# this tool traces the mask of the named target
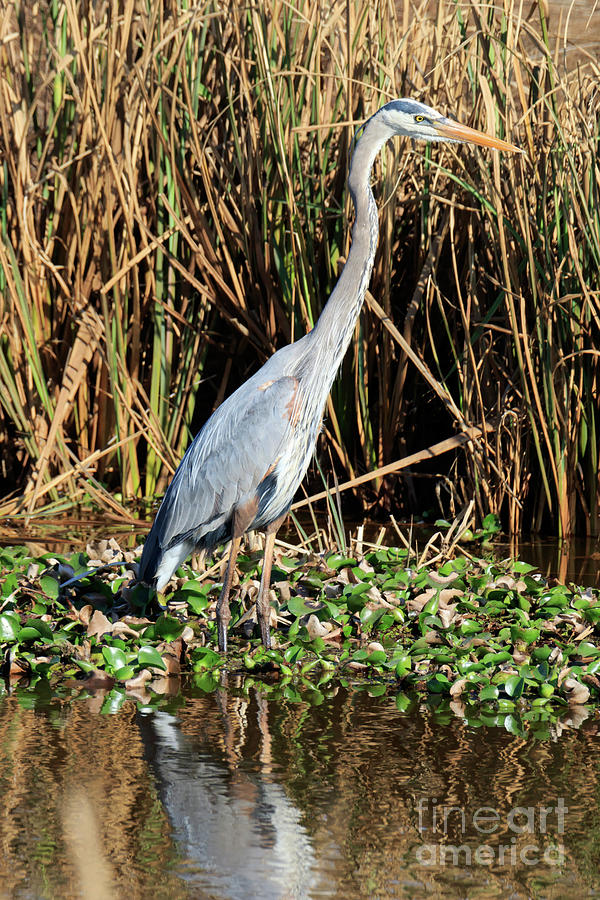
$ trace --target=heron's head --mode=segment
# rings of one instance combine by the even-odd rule
[[[511,152],[522,152],[519,148],[505,141],[478,131],[446,117],[427,105],[411,99],[396,99],[381,107],[375,115],[390,129],[396,134],[408,136],[415,139],[429,141],[467,142]]]

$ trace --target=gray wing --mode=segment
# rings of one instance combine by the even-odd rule
[[[291,433],[290,422],[298,385],[296,377],[286,376],[271,382],[254,376],[223,402],[203,427],[187,450],[168,488],[145,545],[141,565],[143,580],[153,577],[152,569],[158,565],[161,552],[184,541],[193,549],[214,534],[213,543],[227,536],[228,524],[236,506],[256,497],[260,485],[273,469]]]

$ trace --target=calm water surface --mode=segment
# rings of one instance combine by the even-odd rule
[[[239,680],[224,677],[221,689],[209,695],[190,687],[159,711],[141,710],[129,699],[118,710],[104,694],[73,699],[44,696],[18,688],[0,698],[0,896],[23,898],[354,898],[425,897],[464,898],[591,897],[600,895],[600,765],[597,715],[566,713],[560,726],[523,737],[501,727],[471,727],[454,711],[423,706],[402,714],[393,695],[378,697],[342,688],[313,694],[313,703],[270,698],[258,684],[242,690]]]

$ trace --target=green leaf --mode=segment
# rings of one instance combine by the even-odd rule
[[[175,618],[167,615],[161,615],[156,622],[156,634],[165,641],[170,642],[178,639],[183,632],[185,625]]]
[[[153,647],[144,645],[140,648],[138,654],[138,661],[141,667],[148,666],[155,667],[166,670],[166,666],[159,652]]]
[[[113,674],[119,669],[127,665],[127,659],[125,653],[121,648],[112,646],[102,646],[102,655],[108,668],[111,670]]]
[[[290,597],[287,603],[287,607],[290,613],[296,617],[299,617],[316,612],[314,601],[311,601],[299,596],[294,597]]]
[[[37,630],[41,638],[50,642],[54,642],[54,634],[47,622],[39,618],[32,617],[28,619],[25,624],[26,627],[31,627]]]
[[[47,574],[40,577],[40,587],[45,595],[52,599],[57,599],[59,594],[59,583],[57,579],[51,575]]]
[[[42,640],[40,633],[37,628],[34,628],[30,626],[25,626],[19,630],[17,639],[19,643],[26,643],[32,641],[38,641]]]
[[[517,699],[521,697],[524,686],[524,678],[517,675],[509,677],[504,683],[503,687],[506,694],[513,699]]]
[[[497,699],[499,695],[499,688],[495,685],[489,685],[481,689],[479,693],[479,699],[483,701],[493,699]]]
[[[536,566],[528,564],[522,561],[516,561],[513,565],[513,569],[514,573],[527,574],[531,572],[536,571]]]
[[[204,594],[188,593],[185,598],[188,606],[195,615],[200,615],[208,606],[210,601],[207,595]]]
[[[125,665],[119,669],[114,672],[114,676],[117,681],[126,681],[130,679],[134,676],[135,672],[131,665]]]
[[[349,566],[355,567],[358,564],[356,558],[351,558],[338,553],[333,553],[326,557],[326,564],[331,569],[338,570],[344,567]]]
[[[16,613],[10,612],[6,612],[1,614],[0,615],[0,641],[13,641],[17,640],[21,625],[19,617]]]

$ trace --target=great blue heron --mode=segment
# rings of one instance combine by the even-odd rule
[[[218,646],[224,653],[227,648],[227,628],[230,620],[229,595],[241,538],[248,529],[265,531],[264,563],[256,607],[264,647],[270,647],[269,591],[275,534],[285,518],[314,451],[329,391],[350,341],[369,283],[378,240],[378,212],[369,182],[374,159],[387,140],[398,135],[429,141],[469,142],[501,150],[520,152],[518,147],[450,120],[426,105],[410,99],[396,99],[381,107],[365,124],[354,151],[348,182],[356,213],[350,252],[338,281],[314,328],[299,340],[278,350],[261,368],[218,407],[189,446],[165,494],[142,553],[138,579],[163,591],[176,568],[193,553],[231,539],[232,544],[223,585],[217,604]]]

